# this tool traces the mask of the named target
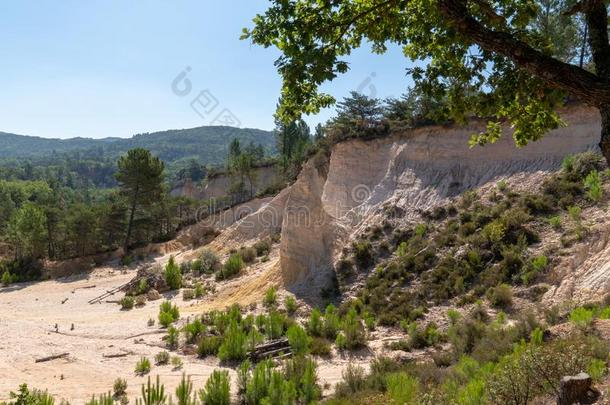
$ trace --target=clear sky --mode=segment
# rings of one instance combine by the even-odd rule
[[[272,129],[274,112],[281,84],[273,63],[279,53],[273,49],[266,49],[239,40],[242,27],[250,27],[252,17],[266,9],[268,2],[261,0],[167,0],[135,1],[113,0],[28,0],[30,1],[0,1],[0,131],[47,137],[84,137],[129,136],[136,133],[208,125],[220,114],[224,117],[229,110],[242,127]],[[354,89],[378,97],[399,96],[410,83],[405,70],[409,63],[397,47],[382,56],[373,55],[367,46],[349,57],[351,71],[323,88],[340,99]],[[305,119],[311,124],[326,120],[333,113],[329,110]],[[186,77],[191,85],[189,93],[182,79],[172,88],[172,81],[189,67]]]

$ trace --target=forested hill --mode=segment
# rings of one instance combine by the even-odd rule
[[[137,134],[130,138],[113,138],[93,139],[87,138],[51,139],[0,132],[0,158],[16,158],[23,157],[34,158],[47,157],[51,154],[80,151],[85,155],[102,155],[106,157],[114,158],[135,147],[144,147],[166,162],[171,163],[182,160],[195,159],[200,163],[215,165],[223,163],[226,158],[228,144],[235,138],[239,139],[241,144],[245,145],[251,143],[260,144],[269,152],[274,150],[275,140],[272,132],[257,129],[228,127],[224,126],[205,126],[189,129],[169,130],[160,132]]]

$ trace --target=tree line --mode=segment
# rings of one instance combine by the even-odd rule
[[[200,203],[183,197],[170,197],[164,175],[165,164],[146,149],[136,148],[129,151],[117,160],[115,177],[118,187],[104,190],[74,189],[56,182],[41,180],[0,180],[0,233],[3,237],[5,246],[12,258],[11,264],[4,263],[19,277],[27,280],[27,269],[14,266],[15,262],[22,263],[24,267],[45,258],[56,260],[85,256],[114,250],[123,247],[126,252],[137,246],[171,239],[180,227],[193,221]]]

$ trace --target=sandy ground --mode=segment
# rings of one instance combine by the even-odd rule
[[[56,280],[13,285],[7,288],[0,288],[0,400],[7,400],[9,392],[25,382],[31,387],[47,389],[59,399],[67,399],[73,404],[83,404],[93,394],[111,391],[113,382],[118,376],[128,381],[128,393],[132,399],[140,394],[141,384],[146,382],[147,377],[136,376],[133,371],[136,363],[141,356],[146,356],[152,361],[155,354],[163,350],[163,330],[157,326],[147,327],[148,318],[156,319],[161,300],[148,302],[144,307],[122,312],[116,303],[87,304],[87,301],[130,280],[135,275],[135,270],[123,272],[109,268],[99,268],[87,275]],[[150,375],[153,380],[159,375],[168,392],[173,393],[183,371],[192,378],[195,389],[200,389],[213,370],[219,367],[217,359],[199,359],[194,356],[181,356],[184,363],[183,370],[173,370],[171,365],[153,366]],[[331,360],[319,361],[319,380],[327,393],[341,378],[341,371],[350,362],[367,365],[372,355],[364,353],[350,358],[335,355]],[[180,307],[183,318],[206,307],[202,302],[183,302],[181,295],[165,295]],[[65,352],[71,353],[67,358],[35,363],[35,359]],[[217,292],[221,297],[232,296],[226,290],[240,289],[233,284]],[[127,357],[109,358],[103,356],[128,352]],[[269,269],[261,268],[261,278],[267,278]],[[234,382],[236,372],[229,370]],[[108,299],[117,300],[122,293]],[[57,323],[59,332],[54,331]]]

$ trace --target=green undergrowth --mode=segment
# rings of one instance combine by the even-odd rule
[[[566,158],[560,171],[549,177],[536,192],[515,192],[503,181],[483,197],[475,191],[467,191],[454,203],[421,213],[424,222],[408,228],[394,228],[392,220],[403,215],[399,207],[383,207],[388,219],[380,225],[370,228],[350,247],[345,249],[343,258],[337,263],[336,274],[340,286],[348,286],[358,274],[366,274],[366,280],[358,295],[363,309],[374,314],[381,325],[396,325],[402,321],[414,321],[421,313],[421,308],[454,300],[459,305],[471,303],[486,296],[492,305],[503,308],[511,306],[510,286],[519,285],[529,286],[543,279],[552,267],[555,252],[551,249],[543,249],[544,253],[533,254],[534,247],[539,247],[542,232],[558,232],[563,248],[586,238],[588,230],[582,219],[581,210],[590,206],[605,204],[603,185],[608,183],[610,174],[600,172],[604,164],[600,155],[590,152]]]

